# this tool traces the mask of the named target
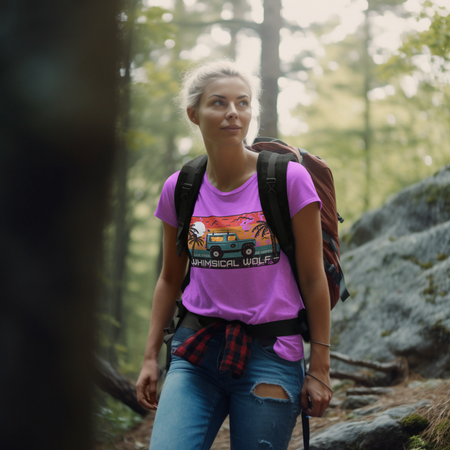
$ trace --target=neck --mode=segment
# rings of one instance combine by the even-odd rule
[[[239,187],[247,181],[256,171],[256,166],[257,154],[246,149],[243,144],[236,146],[228,146],[218,149],[207,148],[208,158],[208,163],[206,171],[209,182],[215,187],[221,191],[225,192],[229,192]]]

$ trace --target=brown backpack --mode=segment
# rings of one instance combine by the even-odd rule
[[[283,250],[289,258],[294,274],[297,278],[292,230],[287,197],[286,177],[287,165],[289,161],[296,161],[302,164],[310,174],[318,195],[322,202],[321,217],[324,263],[330,295],[331,309],[335,306],[340,297],[343,301],[349,297],[340,261],[338,226],[338,222],[343,222],[342,217],[337,212],[334,181],[331,171],[325,161],[319,157],[310,154],[304,150],[293,147],[281,141],[268,138],[261,137],[256,139],[253,145],[247,148],[260,154],[258,160],[258,183],[261,202],[267,222],[277,237]]]

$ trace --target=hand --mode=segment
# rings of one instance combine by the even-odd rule
[[[301,406],[307,415],[315,417],[322,417],[332,397],[332,391],[325,386],[330,386],[330,378],[328,374],[319,373],[321,374],[311,373],[321,381],[322,383],[314,378],[307,375],[304,382],[301,393]]]
[[[145,408],[151,410],[156,410],[158,402],[156,396],[158,377],[159,379],[159,368],[157,360],[148,360],[145,361],[136,385],[136,394],[138,403]]]

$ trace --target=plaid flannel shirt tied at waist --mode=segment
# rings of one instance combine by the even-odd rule
[[[230,374],[232,378],[239,379],[244,373],[250,357],[252,338],[247,332],[244,323],[237,321],[230,322],[220,321],[216,321],[202,328],[183,342],[174,353],[174,355],[181,357],[196,366],[200,366],[206,351],[208,342],[215,333],[225,330],[225,338],[226,340],[224,353],[219,368],[220,372]]]

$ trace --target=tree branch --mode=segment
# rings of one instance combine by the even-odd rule
[[[355,365],[372,369],[376,371],[382,372],[387,374],[387,376],[378,375],[374,373],[348,372],[331,369],[330,374],[331,378],[342,379],[347,379],[352,380],[364,386],[369,386],[392,385],[400,379],[402,379],[406,377],[409,371],[409,367],[405,358],[399,358],[389,363],[383,363],[375,361],[359,360],[352,359],[346,355],[336,352],[330,352],[330,357],[348,364]]]
[[[386,363],[382,363],[377,361],[357,360],[351,358],[346,355],[336,352],[330,352],[330,357],[337,360],[344,362],[351,365],[355,365],[368,368],[387,373],[398,372],[402,372],[405,370],[405,366],[406,362],[402,359],[398,359],[392,362]]]
[[[364,386],[373,386],[377,383],[373,381],[373,377],[369,374],[365,374],[352,372],[343,371],[332,369],[330,371],[330,378],[355,381],[355,382]]]
[[[148,415],[149,411],[144,408],[138,403],[136,398],[135,387],[131,382],[116,371],[111,364],[102,358],[98,356],[96,358],[96,383],[99,388],[113,397],[117,399],[142,416]]]

